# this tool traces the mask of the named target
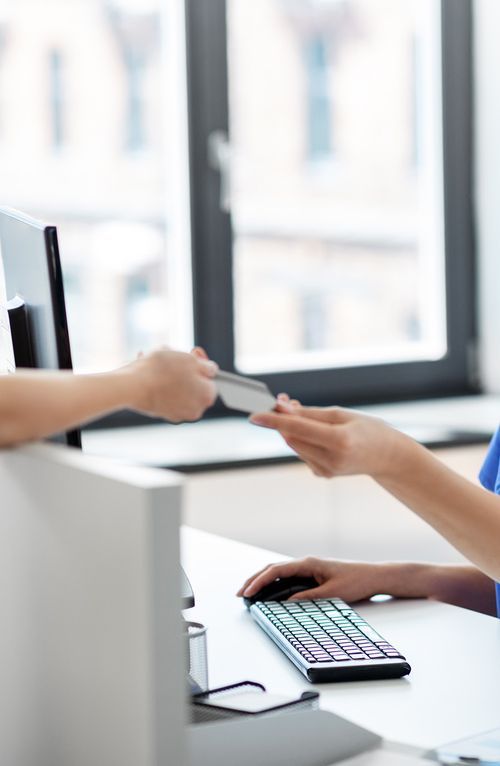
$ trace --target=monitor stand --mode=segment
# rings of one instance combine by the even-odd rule
[[[18,295],[8,301],[7,306],[16,368],[35,368],[35,362],[29,326],[28,308],[24,300]]]

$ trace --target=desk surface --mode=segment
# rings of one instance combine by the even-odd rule
[[[500,724],[500,620],[459,608],[423,600],[410,600],[358,605],[357,610],[385,637],[400,649],[412,665],[412,674],[404,679],[380,681],[322,684],[315,687],[321,694],[321,706],[369,729],[392,741],[429,748],[495,727]],[[194,589],[197,605],[184,615],[189,619],[201,620],[208,628],[209,682],[212,687],[247,679],[263,682],[270,691],[295,693],[312,687],[255,623],[234,594],[247,576],[268,563],[283,560],[283,556],[186,527],[183,531],[183,563]]]

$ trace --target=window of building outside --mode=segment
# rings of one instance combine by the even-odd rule
[[[186,123],[183,7],[177,0],[70,0],[48,4],[33,0],[4,4],[0,14],[0,102],[2,106],[2,132],[0,136],[0,193],[3,203],[58,226],[74,366],[79,370],[106,369],[134,358],[138,352],[165,343],[188,349],[193,343],[190,275],[187,132]]]
[[[50,106],[51,136],[51,143],[54,150],[58,150],[63,146],[64,140],[64,104],[63,59],[59,50],[51,50],[49,54]]]
[[[320,162],[331,157],[333,140],[332,131],[332,90],[329,75],[329,41],[320,34],[314,34],[311,38],[306,40],[304,48],[306,86],[307,90],[307,157],[312,162]]]
[[[125,64],[127,84],[127,107],[126,130],[126,149],[131,152],[139,151],[145,147],[147,142],[144,123],[145,113],[145,106],[143,98],[144,78],[145,69],[144,62],[141,56],[135,54],[133,50],[126,50],[125,55]]]

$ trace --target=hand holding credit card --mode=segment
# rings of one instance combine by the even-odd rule
[[[273,395],[265,383],[231,373],[219,370],[216,374],[215,379],[219,395],[223,402],[228,408],[242,411],[248,413],[271,411],[277,406],[278,400]]]

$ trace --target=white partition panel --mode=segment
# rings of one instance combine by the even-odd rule
[[[122,466],[86,456],[69,448],[46,445],[38,445],[0,453],[0,765],[15,766],[183,766],[184,670],[180,628],[180,595],[178,536],[181,498],[180,477],[169,472]]]

